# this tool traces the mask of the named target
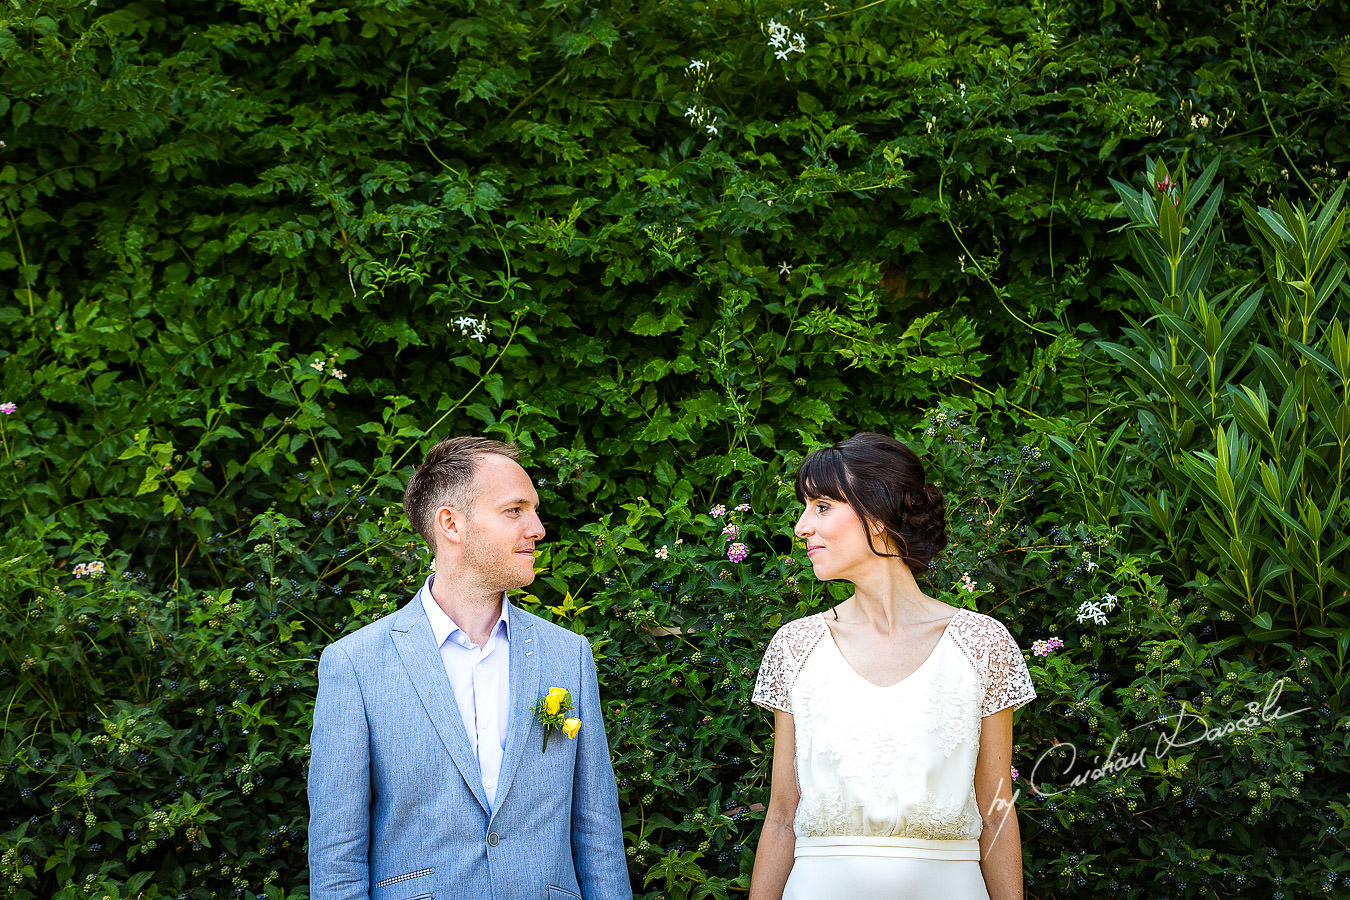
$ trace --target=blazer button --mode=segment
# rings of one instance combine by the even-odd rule
[[[497,846],[500,840],[499,835],[494,832],[490,832],[487,837],[487,842],[489,846],[493,847]]]

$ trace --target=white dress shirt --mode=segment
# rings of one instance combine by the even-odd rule
[[[493,806],[506,742],[510,699],[509,638],[510,633],[508,611],[510,605],[503,593],[501,613],[485,644],[480,646],[471,642],[466,633],[439,607],[431,593],[433,574],[418,593],[428,618],[467,734],[477,762],[482,785],[489,806]]]

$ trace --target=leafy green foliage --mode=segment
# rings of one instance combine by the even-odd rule
[[[649,896],[726,896],[744,888],[767,779],[768,719],[746,704],[750,677],[774,625],[838,596],[801,573],[783,484],[802,449],[868,427],[926,445],[953,500],[954,545],[928,589],[1006,620],[1023,644],[1060,635],[1064,652],[1031,659],[1042,701],[1020,715],[1016,764],[1026,773],[1055,741],[1105,753],[1112,737],[1171,711],[1257,702],[1283,674],[1296,717],[1045,797],[1021,793],[1031,890],[1040,896],[1167,891],[1307,895],[1329,890],[1326,873],[1290,862],[1318,856],[1345,872],[1343,657],[1338,504],[1321,503],[1345,453],[1330,367],[1345,381],[1335,223],[1276,200],[1318,205],[1346,171],[1346,49],[1334,11],[1277,4],[878,4],[786,10],[737,3],[331,4],[256,0],[208,8],[47,0],[0,12],[0,273],[0,403],[1,478],[0,663],[6,688],[0,882],[13,897],[304,896],[304,771],[315,656],[329,641],[402,603],[425,573],[424,555],[393,508],[419,452],[434,438],[471,431],[517,440],[539,487],[553,540],[528,604],[590,635],[600,655],[635,885]],[[1220,160],[1209,176],[1247,198],[1257,218],[1193,191],[1164,227],[1127,204],[1136,227],[1118,237],[1109,176],[1186,155]],[[1172,376],[1194,394],[1168,435],[1142,419],[1175,385],[1120,391],[1120,366],[1097,343],[1154,340],[1158,326],[1196,337],[1222,366]],[[1223,531],[1173,499],[1213,475],[1191,501],[1237,512],[1253,569],[1232,568]],[[1105,277],[1137,255],[1174,279],[1145,298]],[[711,507],[733,506],[750,557],[733,565]],[[1281,312],[1245,311],[1258,265]],[[1165,490],[1170,541],[1135,502]],[[1114,595],[1106,626],[1075,611]],[[1241,578],[1267,582],[1254,608]],[[1200,299],[1207,278],[1233,289]],[[1254,245],[1233,238],[1250,221]]]
[[[1330,639],[1338,660],[1337,691],[1342,690],[1350,638],[1350,538],[1345,537],[1350,501],[1344,495],[1350,440],[1350,352],[1342,303],[1350,287],[1340,246],[1345,220],[1339,188],[1320,210],[1309,211],[1282,201],[1273,209],[1246,206],[1245,215],[1263,259],[1263,275],[1206,296],[1217,244],[1213,222],[1223,188],[1210,185],[1216,168],[1212,164],[1196,182],[1174,184],[1164,168],[1156,169],[1156,183],[1141,191],[1116,183],[1131,218],[1131,233],[1144,276],[1123,273],[1151,314],[1152,328],[1138,323],[1126,331],[1128,344],[1104,343],[1102,347],[1126,367],[1142,438],[1134,450],[1163,476],[1159,489],[1128,496],[1127,504],[1169,548],[1189,548],[1190,555],[1177,554],[1174,571],[1198,584],[1229,616],[1240,615],[1259,641]],[[1191,503],[1204,514],[1179,515]]]

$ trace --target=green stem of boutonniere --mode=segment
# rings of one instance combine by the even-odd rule
[[[546,752],[551,730],[555,728],[563,729],[566,723],[566,716],[573,708],[570,692],[563,688],[552,687],[546,696],[534,705],[531,709],[544,731],[544,737],[541,753]]]

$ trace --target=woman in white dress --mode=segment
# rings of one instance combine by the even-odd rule
[[[796,526],[818,579],[849,581],[856,592],[833,609],[785,624],[766,649],[753,701],[776,712],[771,794],[752,875],[750,900],[1010,900],[1023,897],[1021,848],[1010,775],[1013,710],[1036,697],[1022,653],[1004,625],[989,616],[953,607],[921,593],[912,574],[946,547],[945,501],[939,488],[925,483],[923,464],[908,447],[884,435],[863,433],[809,455],[798,470],[796,488],[805,509]]]

